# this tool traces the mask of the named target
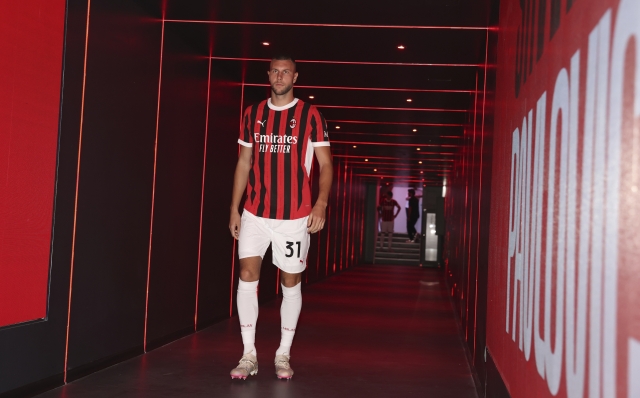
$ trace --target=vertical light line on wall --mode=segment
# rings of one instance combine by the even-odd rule
[[[354,170],[350,169],[349,176],[349,195],[348,212],[349,216],[348,216],[347,239],[346,264],[347,268],[351,265],[350,263],[352,256],[349,254],[353,252],[351,247],[353,240],[351,238],[352,233],[351,226],[351,219],[353,218],[351,210],[351,206],[353,199],[352,191],[353,192],[352,186],[353,172]]]
[[[476,71],[475,95],[473,116],[474,114],[473,123],[473,127],[474,143],[475,141],[476,130],[477,118],[477,105],[478,97],[477,93],[478,89],[478,74]],[[468,320],[469,309],[468,306],[469,289],[470,283],[470,273],[467,269],[467,291],[466,298],[467,296],[466,315],[466,320]],[[465,216],[467,213],[466,209],[468,205],[468,181],[467,183],[467,192],[465,195]],[[468,341],[468,327],[465,327],[465,340]],[[464,245],[466,246],[466,236],[467,224],[465,221],[465,241]],[[466,172],[465,174],[465,180],[466,178]]]
[[[327,229],[326,240],[325,271],[325,278],[328,274],[329,266],[329,257],[330,235],[331,213],[331,207],[329,204],[327,214]]]
[[[143,347],[145,354],[147,351],[147,338],[148,316],[149,293],[151,262],[152,246],[153,228],[155,201],[156,176],[157,172],[157,161],[158,143],[159,129],[160,107],[163,59],[164,39],[165,25],[164,16],[163,14],[160,53],[160,61],[157,98],[158,98],[156,120],[156,128],[154,150],[154,157],[153,180],[152,189],[151,212],[150,233],[148,253],[148,265],[146,285],[145,321],[144,326],[144,334]]]
[[[366,213],[363,206],[361,213],[361,236],[364,235],[365,220],[366,214]],[[362,191],[367,188],[362,188],[361,191],[361,199],[363,202],[366,201],[366,191]],[[360,259],[362,258],[363,254],[363,246],[361,243],[360,248],[360,252],[359,255]]]
[[[88,57],[88,46],[91,0],[87,1],[87,11],[84,54],[83,75],[80,122],[79,129],[79,138],[76,177],[76,182],[74,204],[74,211],[71,254],[70,275],[68,301],[68,309],[66,329],[65,348],[64,367],[63,371],[64,375],[64,383],[67,384],[68,355],[71,308],[73,281],[73,277],[75,261],[75,248],[77,225],[77,217],[79,190],[79,184],[82,144],[84,119],[85,96],[86,90],[87,61]]]
[[[345,160],[343,175],[344,180],[343,183],[343,194],[342,217],[341,228],[343,232],[341,239],[340,262],[340,270],[344,269],[343,268],[343,253],[348,247],[348,236],[349,232],[347,229],[347,238],[344,237],[344,232],[346,208],[346,203],[347,185],[346,187],[347,176],[348,160]]]
[[[339,205],[340,187],[340,181],[341,163],[339,163],[338,168],[337,188],[336,190],[337,192],[336,205]],[[336,245],[334,245],[333,256],[333,265],[332,269],[335,274],[336,266],[337,246],[338,242],[336,238]],[[336,222],[340,221],[339,220],[339,214],[336,214]]]
[[[197,275],[196,284],[196,292],[194,324],[194,331],[197,331],[198,311],[199,283],[200,278],[201,258],[202,237],[203,219],[204,198],[205,190],[205,180],[206,170],[207,150],[208,136],[209,116],[210,96],[211,74],[211,65],[212,61],[210,57],[209,58],[207,88],[206,115],[205,120],[205,130],[204,149],[203,162],[202,185],[200,216],[199,241],[198,250]]]
[[[488,62],[488,48],[489,32],[487,29],[486,40],[485,58],[484,79],[483,101],[482,110],[481,144],[480,161],[480,176],[478,208],[478,238],[480,235],[480,215],[482,188],[483,157],[484,134],[485,118],[486,95]],[[475,364],[476,351],[477,317],[478,280],[479,256],[477,253],[476,258],[476,281],[475,304],[474,329],[473,360]],[[480,244],[478,239],[476,251],[479,253]]]
[[[235,238],[234,241],[232,255],[231,277],[230,284],[230,300],[229,317],[232,317],[233,311],[233,293],[235,270],[235,258],[237,245],[237,241]],[[241,90],[240,116],[240,127],[242,124],[243,113],[244,107],[244,97],[245,81],[244,83],[245,75],[245,70],[243,69],[242,85]],[[238,148],[238,155],[240,151],[240,148]]]

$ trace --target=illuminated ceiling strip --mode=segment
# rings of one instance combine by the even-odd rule
[[[295,88],[320,89],[350,90],[371,91],[389,91],[412,92],[421,92],[444,93],[475,93],[475,90],[450,90],[428,89],[421,89],[399,88],[385,88],[363,87],[332,86],[325,86],[303,85],[295,85]],[[269,87],[270,85],[266,83],[245,83],[245,86],[260,87]]]
[[[397,137],[420,138],[425,138],[424,136],[425,132],[417,132],[409,134],[403,134],[377,133],[355,132],[346,131],[340,130],[336,130],[331,132],[334,136],[353,135],[365,135],[369,137]],[[458,139],[463,137],[462,135],[458,136],[439,136],[441,135],[431,133],[429,136],[431,138],[453,138]]]
[[[323,105],[313,104],[318,108],[331,108],[354,109],[365,109],[380,110],[403,111],[413,111],[436,112],[452,112],[465,113],[470,111],[467,109],[456,109],[434,108],[408,108],[386,107],[364,106],[354,106],[332,105]]]
[[[343,144],[352,145],[372,145],[395,146],[420,147],[437,147],[458,148],[464,145],[450,144],[425,144],[403,143],[397,143],[375,142],[353,141],[332,140],[331,143]]]
[[[336,123],[343,123],[366,124],[382,124],[399,125],[422,126],[429,126],[450,127],[464,127],[466,124],[460,124],[430,123],[421,123],[399,122],[379,122],[371,121],[349,120],[326,120],[327,122]]]
[[[376,159],[397,160],[395,161],[410,160],[414,161],[421,160],[429,162],[454,162],[454,159],[438,159],[412,158],[406,158],[390,157],[372,156],[350,155],[336,154],[332,154],[332,158],[357,158]]]
[[[355,61],[344,61],[322,60],[296,60],[296,63],[311,63],[334,64],[344,64],[367,65],[401,66],[419,66],[442,67],[481,67],[485,65],[483,64],[449,63],[451,64],[443,63],[411,63],[377,62]],[[213,56],[210,59],[218,60],[241,61],[246,61],[269,62],[272,60],[268,58],[229,57]]]
[[[302,23],[274,22],[240,21],[201,20],[170,19],[166,19],[165,22],[184,23],[215,24],[222,25],[247,25],[270,26],[287,26],[310,27],[334,27],[347,28],[402,29],[446,30],[479,30],[481,31],[493,29],[489,27],[455,26],[431,26],[409,25],[384,25],[362,24],[324,24]]]
[[[398,176],[390,174],[358,174],[359,177],[365,177],[384,178],[399,179],[419,181],[437,181],[441,180],[441,178],[433,177],[428,178],[424,177],[404,176]],[[445,177],[444,175],[441,177]]]

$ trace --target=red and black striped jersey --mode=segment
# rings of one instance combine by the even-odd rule
[[[252,167],[249,173],[245,209],[258,217],[287,220],[305,217],[311,213],[311,202],[310,175],[315,146],[330,146],[326,121],[315,106],[296,99],[287,105],[279,107],[272,105],[270,99],[246,108],[243,116],[238,144],[253,148]]]
[[[400,207],[397,202],[393,199],[389,200],[385,199],[381,201],[382,219],[384,221],[394,221],[395,209]]]

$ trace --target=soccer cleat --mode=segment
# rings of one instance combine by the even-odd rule
[[[290,357],[286,355],[277,355],[274,361],[276,374],[279,379],[284,379],[288,380],[292,378],[294,372],[291,368],[289,362]]]
[[[247,377],[251,375],[252,376],[258,374],[258,364],[256,356],[250,353],[248,353],[243,355],[237,367],[231,370],[230,374],[232,379],[241,379],[246,380]]]

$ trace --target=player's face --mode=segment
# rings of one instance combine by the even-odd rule
[[[291,60],[272,60],[268,74],[272,91],[277,95],[283,95],[288,93],[292,88],[297,78],[298,74],[295,70],[295,66]]]

